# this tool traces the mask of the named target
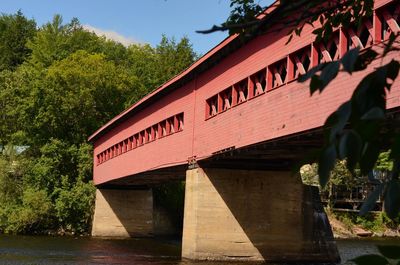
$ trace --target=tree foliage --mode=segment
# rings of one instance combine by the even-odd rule
[[[25,233],[55,230],[84,233],[89,229],[94,203],[94,187],[91,181],[93,164],[92,147],[87,141],[88,136],[116,115],[164,82],[190,65],[197,58],[187,38],[178,41],[162,36],[160,44],[156,47],[136,44],[127,47],[85,30],[76,18],[64,24],[60,15],[54,16],[53,20],[37,29],[34,20],[27,20],[20,11],[14,15],[0,15],[0,22],[0,142],[0,231]]]
[[[16,14],[10,15],[4,15],[0,16],[0,71],[7,70],[12,70],[22,63],[26,60],[30,53],[30,49],[26,45],[27,41],[31,39],[34,35],[36,31],[36,24],[34,20],[30,20],[23,16],[22,12],[18,11]]]

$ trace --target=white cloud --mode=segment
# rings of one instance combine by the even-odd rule
[[[86,24],[87,25],[83,25],[83,28],[91,32],[93,32],[97,35],[100,36],[104,36],[108,39],[113,40],[122,44],[127,47],[128,46],[131,44],[137,44],[141,43],[140,41],[136,40],[133,38],[124,36],[114,31],[110,30],[106,30],[97,28]]]

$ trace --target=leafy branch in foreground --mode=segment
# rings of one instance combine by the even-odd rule
[[[312,95],[317,91],[322,92],[330,82],[336,78],[339,72],[345,72],[351,74],[365,70],[372,62],[381,59],[381,65],[365,76],[355,89],[351,99],[345,102],[333,113],[327,118],[324,128],[326,139],[325,144],[321,150],[313,155],[313,161],[319,161],[319,174],[321,186],[325,186],[337,159],[346,159],[348,168],[352,173],[356,167],[360,167],[361,174],[372,180],[372,172],[380,152],[390,149],[390,157],[394,165],[389,178],[379,184],[374,192],[362,207],[361,213],[365,213],[372,208],[377,198],[383,195],[385,200],[385,210],[389,217],[394,217],[400,212],[400,182],[399,178],[400,158],[400,134],[397,120],[390,118],[386,112],[386,97],[399,73],[399,59],[395,58],[389,62],[383,59],[390,53],[399,51],[399,33],[394,30],[389,39],[374,45],[374,50],[369,48],[362,51],[358,48],[352,49],[339,60],[320,64],[298,79],[303,82],[310,79],[310,90]],[[307,0],[291,1],[287,0],[277,1],[268,6],[260,6],[255,0],[231,0],[232,11],[228,19],[219,26],[214,26],[208,30],[198,32],[205,33],[228,30],[230,34],[240,33],[241,37],[250,38],[262,34],[286,30],[288,31],[288,44],[292,39],[294,35],[300,36],[305,25],[311,25],[317,42],[329,40],[337,29],[361,28],[364,22],[372,17],[374,10],[374,0],[335,0],[331,1]]]
[[[361,174],[373,180],[372,171],[377,161],[380,152],[384,151],[385,147],[391,149],[390,158],[394,163],[388,179],[383,181],[375,180],[378,184],[374,191],[363,205],[360,214],[364,214],[372,209],[377,199],[383,195],[385,202],[385,210],[390,218],[396,217],[400,210],[400,182],[399,178],[400,168],[400,134],[397,122],[388,117],[386,111],[386,96],[391,90],[392,84],[398,76],[400,68],[400,62],[396,58],[380,66],[364,77],[355,89],[350,99],[342,104],[339,108],[328,117],[324,125],[325,145],[313,158],[319,162],[318,173],[321,186],[325,186],[330,178],[330,174],[335,164],[336,159],[346,159],[346,165],[349,171],[354,173],[355,168],[359,166]],[[310,89],[311,95],[317,91],[322,92],[337,75],[341,71],[351,74],[365,69],[374,60],[382,58],[392,51],[398,51],[397,47],[393,46],[400,35],[393,33],[382,54],[370,49],[360,52],[359,48],[355,48],[348,51],[341,60],[320,64],[299,78],[300,83],[310,79]]]

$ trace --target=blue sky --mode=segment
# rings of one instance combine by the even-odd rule
[[[154,46],[160,41],[162,33],[170,37],[174,36],[178,39],[185,36],[189,38],[196,52],[203,54],[213,47],[226,37],[227,33],[220,32],[206,35],[194,33],[197,29],[209,29],[213,24],[219,24],[226,19],[230,11],[228,0],[114,0],[1,0],[0,13],[15,13],[19,8],[29,18],[34,18],[39,26],[51,20],[54,14],[61,14],[65,22],[69,22],[73,17],[77,17],[87,28],[107,35],[125,42],[135,42],[148,43]],[[271,2],[265,0],[261,2]]]

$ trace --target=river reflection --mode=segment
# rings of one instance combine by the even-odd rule
[[[139,239],[119,240],[87,238],[59,237],[25,236],[0,236],[0,264],[42,264],[46,265],[51,264],[145,264],[191,265],[196,263],[194,262],[180,260],[180,242],[177,240],[155,239]],[[338,245],[344,265],[346,261],[356,256],[367,253],[376,253],[375,244],[393,244],[400,245],[400,239],[369,239],[365,240],[339,240]],[[228,264],[230,263],[212,262],[201,262],[202,265]]]

